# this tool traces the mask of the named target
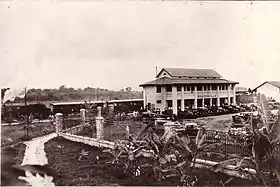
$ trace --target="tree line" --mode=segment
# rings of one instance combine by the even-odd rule
[[[63,85],[58,88],[52,89],[37,89],[33,88],[27,90],[26,99],[29,102],[55,101],[69,101],[92,100],[112,100],[129,99],[133,99],[142,98],[142,95],[143,96],[141,91],[134,91],[129,87],[127,87],[118,91],[111,90],[100,88],[95,88],[89,87],[82,89],[81,88],[77,89],[70,87],[69,88],[64,85]],[[24,102],[24,98],[22,98],[16,97],[14,101],[16,103]],[[1,88],[2,98],[3,100],[5,92],[8,90],[7,88],[3,88],[2,90]],[[7,101],[10,102],[12,101]]]

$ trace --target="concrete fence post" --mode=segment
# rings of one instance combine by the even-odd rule
[[[104,119],[101,115],[101,107],[97,107],[97,117],[95,118],[96,120],[96,136],[97,140],[103,140],[104,138]]]
[[[62,132],[63,118],[63,114],[62,113],[58,113],[56,114],[55,115],[55,121],[56,133],[58,133]]]
[[[109,115],[112,115],[114,112],[114,106],[115,105],[111,104],[109,106]]]
[[[85,113],[86,112],[85,109],[80,109],[81,120],[81,124],[84,125],[85,125],[86,118]]]
[[[130,124],[127,124],[126,126],[127,136],[128,140],[129,139],[130,131],[129,126],[130,128]]]

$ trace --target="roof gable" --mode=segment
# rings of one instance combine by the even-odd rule
[[[276,87],[280,88],[280,81],[267,81],[258,86],[254,89],[252,90],[255,91],[260,87],[266,84],[267,83]]]
[[[212,77],[219,78],[222,76],[217,73],[217,72],[212,69],[194,69],[176,68],[163,68],[156,77],[157,79],[160,76],[163,71],[167,72],[171,77]]]

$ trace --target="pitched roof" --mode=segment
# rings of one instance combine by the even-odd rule
[[[249,90],[245,87],[236,87],[236,92],[247,92]]]
[[[158,79],[139,85],[143,87],[144,86],[161,85],[166,85],[183,84],[215,84],[213,83],[220,84],[230,84],[228,83],[238,84],[238,82],[226,80],[227,79],[192,79],[184,77],[182,78],[175,78],[163,77]]]
[[[219,78],[222,76],[212,69],[194,69],[176,68],[163,68],[156,77],[157,78],[161,73],[161,72],[165,70],[171,77],[205,77],[212,77]]]
[[[267,81],[258,86],[254,89],[252,90],[254,91],[258,89],[260,87],[267,83],[279,88],[280,88],[280,81]]]

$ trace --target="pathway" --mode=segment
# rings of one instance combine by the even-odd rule
[[[44,143],[57,136],[56,132],[51,134],[45,136],[39,137],[38,137],[24,143],[26,145],[26,149],[23,161],[21,165],[43,165],[48,164],[47,158],[44,149]],[[55,186],[53,182],[52,183],[53,177],[48,176],[42,177],[37,174],[38,175],[34,176],[29,172],[25,172],[26,176],[24,177],[19,177],[20,180],[22,180],[26,181],[30,185],[36,187],[46,186],[50,187]]]

